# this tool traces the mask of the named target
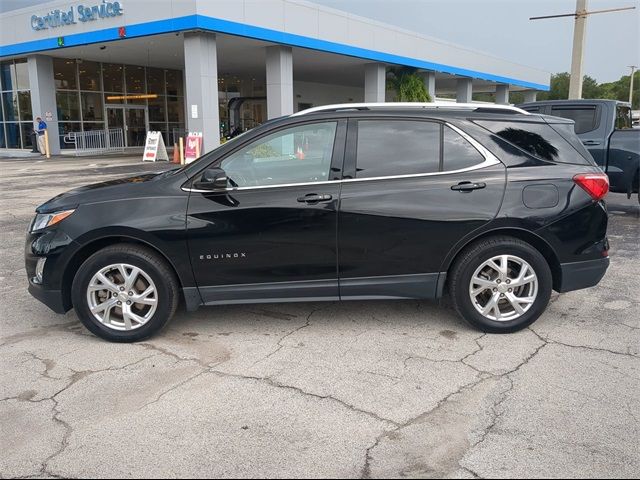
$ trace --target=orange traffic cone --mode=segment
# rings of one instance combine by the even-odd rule
[[[179,153],[178,144],[176,143],[174,143],[173,156],[172,163],[175,164],[180,164],[180,157]]]

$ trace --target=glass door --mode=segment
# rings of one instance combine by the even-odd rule
[[[144,147],[145,143],[147,128],[147,112],[146,107],[118,106],[107,106],[107,113],[108,129],[117,128],[122,129],[124,137],[124,147]]]
[[[133,107],[125,107],[126,132],[125,136],[126,140],[126,145],[129,147],[144,147],[145,143],[147,129],[146,108]]]

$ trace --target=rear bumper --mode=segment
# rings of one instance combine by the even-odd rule
[[[562,293],[587,288],[592,287],[598,284],[605,274],[610,262],[609,256],[600,259],[570,263],[561,264],[562,278],[560,289],[558,291]]]

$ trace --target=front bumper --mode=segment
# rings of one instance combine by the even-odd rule
[[[36,284],[31,280],[29,280],[29,293],[35,298],[43,303],[56,313],[62,314],[66,313],[69,309],[65,307],[61,290],[47,290],[42,285]]]
[[[558,291],[562,293],[592,287],[598,284],[605,274],[610,262],[609,257],[604,257],[600,259],[561,264],[562,279],[560,288]]]

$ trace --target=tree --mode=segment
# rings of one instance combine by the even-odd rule
[[[387,79],[387,89],[396,91],[396,96],[395,101],[402,102],[431,102],[432,100],[428,92],[423,79],[417,72],[416,68],[406,67],[391,67]]]
[[[629,95],[630,75],[627,75],[614,82],[599,84],[593,77],[585,76],[583,80],[583,98],[588,99],[613,99],[623,101],[628,101]],[[551,76],[550,92],[540,92],[538,95],[538,100],[548,100],[567,99],[568,95],[570,74],[566,72],[555,74]],[[640,71],[636,71],[634,77],[633,109],[640,109]]]

